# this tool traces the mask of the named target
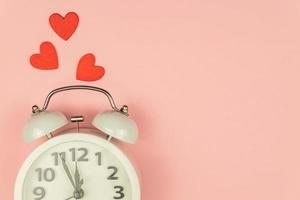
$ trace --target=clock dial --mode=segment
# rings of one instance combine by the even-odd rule
[[[27,172],[24,180],[22,192],[22,200],[64,200],[71,199],[104,200],[111,200],[115,199],[130,200],[132,199],[132,188],[126,166],[108,149],[97,144],[85,141],[70,141],[58,144],[57,144],[49,148],[40,154],[32,163]]]

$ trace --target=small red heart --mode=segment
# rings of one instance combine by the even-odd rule
[[[101,66],[96,66],[95,63],[96,59],[94,55],[92,54],[87,54],[83,56],[82,56],[78,64],[76,78],[78,79],[76,80],[89,81],[95,81],[100,79],[104,76],[105,72],[105,69]]]
[[[38,69],[44,70],[48,70],[57,69],[58,67],[58,59],[56,50],[54,46],[51,42],[43,42],[40,46],[40,54],[33,54],[30,58],[30,62],[32,66]]]
[[[55,33],[57,33],[62,39],[67,40],[72,36],[76,29],[79,23],[79,16],[74,12],[69,12],[64,17],[57,13],[52,14],[49,18],[49,21],[51,26]]]

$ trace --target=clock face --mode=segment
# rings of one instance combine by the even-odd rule
[[[27,169],[23,169],[23,178],[19,177],[17,181],[22,182],[20,187],[16,191],[21,198],[20,200],[51,200],[55,199],[60,200],[74,199],[99,200],[97,199],[106,200],[120,199],[125,200],[136,200],[137,193],[136,179],[137,177],[129,161],[126,157],[118,148],[107,141],[98,137],[85,134],[67,134],[60,137],[60,141],[53,142],[45,148],[36,152],[27,163]]]

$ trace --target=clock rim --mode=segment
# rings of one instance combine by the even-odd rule
[[[94,135],[88,132],[70,132],[53,137],[33,150],[23,163],[18,173],[15,183],[14,200],[22,200],[23,192],[23,186],[27,173],[29,169],[32,165],[34,161],[46,151],[54,146],[65,142],[76,141],[88,142],[100,145],[105,148],[111,151],[117,158],[122,164],[127,174],[131,184],[132,192],[132,200],[140,200],[141,196],[140,185],[139,177],[135,168],[127,155],[118,147],[112,143],[106,140],[99,136]]]

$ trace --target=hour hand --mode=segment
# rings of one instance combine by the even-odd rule
[[[84,180],[80,178],[80,174],[79,174],[77,162],[76,163],[75,173],[74,176],[76,189],[77,191],[81,191],[81,186],[82,186],[84,181],[82,181]]]

